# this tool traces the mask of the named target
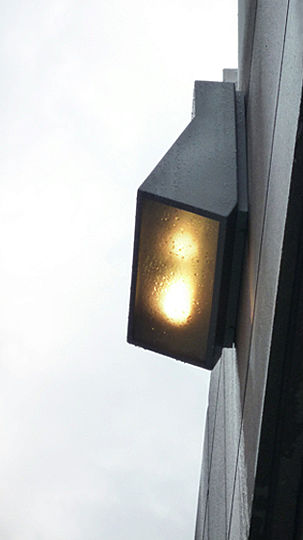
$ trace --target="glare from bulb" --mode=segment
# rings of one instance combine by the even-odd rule
[[[172,241],[171,253],[180,257],[184,259],[188,259],[193,257],[197,255],[198,248],[196,243],[193,237],[190,233],[184,231],[180,231],[173,236]]]
[[[192,293],[190,285],[181,279],[169,283],[163,292],[161,302],[161,307],[164,314],[168,320],[176,324],[185,324],[191,313],[192,297]]]

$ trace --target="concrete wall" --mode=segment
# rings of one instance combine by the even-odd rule
[[[249,535],[250,517],[258,452],[264,395],[266,384],[281,255],[301,98],[303,65],[303,0],[239,0],[239,88],[246,93],[249,196],[249,231],[238,325],[237,350],[226,350],[212,374],[197,518],[196,540],[246,539]]]

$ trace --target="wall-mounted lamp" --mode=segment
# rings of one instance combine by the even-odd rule
[[[129,342],[183,361],[209,369],[213,368],[220,356],[223,347],[230,347],[235,339],[235,333],[242,262],[245,238],[247,215],[245,130],[244,96],[236,91],[233,83],[196,82],[194,94],[194,117],[185,130],[138,190],[132,281],[128,333]]]

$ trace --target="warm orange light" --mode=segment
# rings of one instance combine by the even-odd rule
[[[190,283],[181,278],[170,282],[164,290],[161,297],[160,304],[160,308],[169,321],[176,324],[185,324],[191,314],[192,306],[192,290]]]
[[[145,199],[142,204],[135,300],[134,337],[137,342],[150,345],[156,349],[165,351],[173,356],[177,352],[194,358],[203,355],[206,350],[211,311],[219,226],[219,222],[203,216],[153,200]]]
[[[172,235],[171,242],[169,246],[170,253],[178,257],[182,260],[188,260],[192,257],[196,256],[198,253],[198,246],[194,239],[193,235],[186,231],[181,227],[176,233]]]

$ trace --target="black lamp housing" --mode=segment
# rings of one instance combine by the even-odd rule
[[[244,95],[237,91],[233,83],[196,81],[194,89],[194,108],[192,120],[180,136],[138,190],[131,292],[128,331],[128,342],[207,369],[212,369],[220,357],[223,347],[231,347],[235,340],[237,315],[242,263],[247,225],[247,191]]]

